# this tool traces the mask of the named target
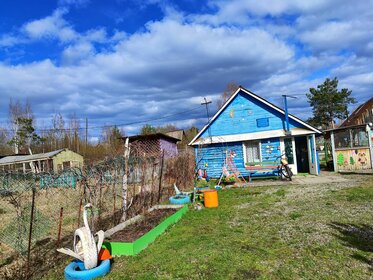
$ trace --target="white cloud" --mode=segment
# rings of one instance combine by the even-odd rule
[[[219,77],[228,76],[222,80],[232,79],[237,73],[241,73],[236,79],[250,79],[254,81],[257,77],[246,77],[253,72],[261,72],[257,69],[263,70],[261,75],[266,75],[265,72],[281,68],[283,64],[292,58],[294,52],[282,42],[274,38],[265,31],[255,28],[245,30],[223,27],[214,28],[198,24],[185,24],[171,20],[163,21],[149,24],[147,32],[135,34],[119,44],[116,48],[117,52],[107,56],[100,56],[97,61],[106,69],[115,71],[115,75],[120,75],[128,81],[138,81],[143,75],[147,77],[142,83],[148,86],[163,87],[170,87],[171,80],[175,83],[181,83],[186,86],[202,80],[209,84],[213,83],[212,76]],[[109,62],[110,68],[105,67]]]
[[[78,64],[84,60],[95,54],[95,50],[91,43],[87,42],[81,42],[74,45],[69,46],[63,50],[62,56],[61,60],[62,60],[63,65],[71,65]]]
[[[31,39],[35,39],[52,38],[52,39],[57,38],[63,42],[73,41],[78,36],[69,24],[63,19],[63,15],[65,15],[69,10],[60,8],[54,11],[52,15],[47,17],[29,22],[24,25],[23,28],[24,33]]]
[[[335,22],[327,22],[320,25],[316,28],[305,32],[300,36],[302,40],[314,50],[333,52],[343,49],[352,48],[356,51],[363,50],[365,45],[372,40],[373,32],[373,23],[356,20],[355,21]]]
[[[316,0],[312,1],[296,0],[281,0],[283,1],[273,0],[250,1],[244,0],[222,0],[218,1],[210,1],[209,5],[217,9],[217,13],[213,14],[195,15],[191,18],[201,22],[207,22],[212,24],[231,23],[247,24],[253,21],[253,17],[263,17],[268,15],[276,17],[285,14],[294,14],[302,12],[305,13],[313,13],[333,7],[335,1],[330,1]]]
[[[285,40],[299,40],[308,47],[311,51],[318,52],[337,52],[343,49],[350,48],[354,51],[363,54],[373,54],[373,25],[371,19],[372,15],[369,7],[373,7],[373,0],[361,1],[351,1],[345,0],[341,1],[333,0],[328,1],[324,0],[309,1],[297,0],[285,0],[281,1],[273,0],[251,1],[241,0],[219,1],[210,1],[209,5],[217,9],[217,13],[207,14],[197,14],[188,16],[189,20],[205,23],[212,24],[216,26],[230,24],[241,26],[259,26],[274,35]],[[271,20],[268,20],[267,16],[271,16]]]
[[[0,40],[0,46],[11,47],[20,44],[30,44],[41,41],[50,40],[56,40],[64,45],[71,47],[70,44],[95,43],[105,44],[108,43],[114,43],[126,37],[126,33],[121,31],[115,31],[112,37],[109,37],[105,28],[101,27],[90,29],[82,33],[78,33],[70,23],[63,18],[70,11],[66,8],[57,8],[51,15],[43,18],[30,21],[26,23],[15,32],[1,35]]]
[[[107,33],[105,29],[103,28],[97,28],[99,29],[94,29],[88,30],[84,36],[84,40],[95,42],[103,43],[107,42]]]
[[[41,119],[48,117],[51,111],[60,112],[66,116],[75,111],[82,117],[88,116],[91,123],[99,124],[132,123],[146,120],[157,125],[169,122],[182,126],[205,123],[205,112],[200,103],[204,96],[215,102],[228,83],[233,81],[250,89],[282,107],[281,93],[299,96],[289,104],[292,113],[307,119],[311,111],[305,96],[309,88],[316,86],[327,78],[317,73],[324,70],[327,75],[340,77],[340,85],[350,87],[356,96],[362,99],[371,96],[373,65],[371,61],[373,47],[371,29],[366,29],[368,12],[361,12],[359,19],[347,14],[339,6],[332,11],[324,10],[334,2],[316,1],[312,2],[298,1],[266,1],[261,2],[235,1],[219,1],[214,4],[218,9],[215,14],[187,16],[173,8],[163,7],[166,14],[163,20],[149,22],[141,30],[130,35],[122,30],[110,30],[100,27],[78,33],[72,24],[63,18],[68,10],[57,9],[52,15],[24,24],[20,36],[2,35],[0,45],[9,46],[18,42],[30,43],[40,40],[51,39],[64,48],[57,61],[46,60],[16,65],[0,64],[0,91],[6,100],[10,96],[20,98],[29,97]],[[297,15],[291,23],[279,20],[279,24],[266,21],[265,16],[270,15],[277,18],[293,13]],[[189,113],[160,120],[155,120],[159,117],[189,110],[198,109]],[[133,133],[144,124],[126,125],[126,131]],[[320,13],[319,22],[315,22],[315,12]],[[345,8],[349,3],[345,2],[340,5]],[[346,47],[349,52],[340,54]],[[67,6],[72,1],[64,1]],[[211,109],[216,109],[213,102]],[[359,4],[356,10],[361,11]]]
[[[14,45],[22,42],[22,39],[20,38],[18,38],[9,34],[5,34],[1,36],[0,41],[0,46],[7,47],[14,46]]]

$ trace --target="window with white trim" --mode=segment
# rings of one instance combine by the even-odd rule
[[[260,142],[258,141],[247,141],[249,142],[245,142],[245,150],[246,156],[245,161],[246,163],[259,162],[261,161],[260,156]]]

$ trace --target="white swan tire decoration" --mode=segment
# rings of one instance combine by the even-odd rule
[[[102,246],[104,238],[104,232],[101,230],[96,233],[98,241],[96,245],[95,239],[90,229],[88,224],[87,213],[87,208],[91,208],[92,206],[89,202],[84,208],[83,215],[84,227],[79,228],[75,231],[74,236],[74,246],[73,244],[74,252],[70,249],[63,248],[57,249],[57,251],[68,255],[80,260],[84,263],[85,269],[91,269],[97,267],[98,261],[98,254]]]

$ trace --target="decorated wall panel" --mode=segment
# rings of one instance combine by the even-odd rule
[[[355,149],[352,149],[336,150],[335,153],[338,171],[359,170],[368,169],[372,168],[372,167],[370,159],[370,153],[369,148],[359,148]]]

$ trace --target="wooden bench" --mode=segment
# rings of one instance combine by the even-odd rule
[[[275,176],[279,175],[274,173],[278,173],[279,167],[279,163],[273,162],[254,162],[252,163],[246,163],[245,165],[245,169],[248,171],[249,175],[249,180],[251,183],[252,179],[252,175],[258,173],[272,173],[274,177]]]

